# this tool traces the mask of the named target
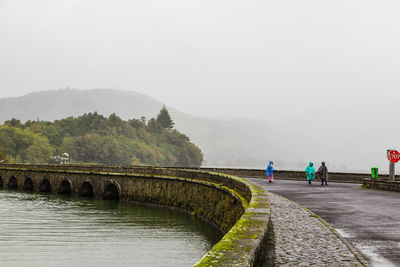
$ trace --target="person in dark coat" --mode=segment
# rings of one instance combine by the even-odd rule
[[[321,166],[319,168],[317,172],[319,175],[321,179],[321,186],[325,185],[324,184],[324,182],[327,187],[328,174],[328,170],[325,164],[325,162],[321,162]]]

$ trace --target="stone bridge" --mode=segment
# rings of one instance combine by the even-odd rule
[[[107,199],[118,199],[122,201],[147,203],[176,208],[189,213],[211,224],[226,235],[198,262],[196,266],[255,266],[290,265],[297,264],[302,265],[359,266],[369,266],[368,260],[355,249],[321,218],[326,219],[335,226],[335,222],[318,209],[316,211],[322,218],[298,205],[265,190],[270,190],[295,200],[314,210],[313,206],[308,202],[304,202],[302,197],[314,195],[320,191],[325,194],[319,195],[323,200],[331,191],[330,199],[340,196],[341,201],[347,199],[335,212],[334,218],[342,218],[351,197],[355,194],[360,195],[359,186],[369,175],[362,174],[330,173],[330,181],[341,182],[348,186],[331,186],[317,190],[307,186],[307,195],[304,194],[303,182],[279,180],[304,180],[304,172],[294,171],[276,171],[276,182],[271,185],[260,179],[254,179],[264,177],[265,170],[239,169],[218,169],[210,168],[193,169],[116,166],[5,164],[0,164],[0,187],[28,191]],[[323,246],[331,247],[335,244],[334,252],[329,259],[314,248],[317,241]],[[316,197],[314,202],[330,211],[332,205],[328,207]],[[345,221],[351,226],[354,222],[350,215]],[[297,223],[304,223],[308,226],[298,228]],[[298,241],[298,236],[305,236],[302,240]],[[372,194],[365,192],[366,198]],[[339,195],[338,188],[344,191]],[[348,188],[354,190],[347,193]]]
[[[0,164],[0,187],[26,191],[108,199],[116,199],[129,202],[139,202],[176,208],[189,213],[213,225],[226,235],[196,265],[201,266],[262,266],[273,260],[271,252],[273,248],[268,238],[271,234],[270,219],[270,207],[267,193],[263,188],[248,182],[244,179],[228,175],[195,170],[176,169],[172,168],[140,167],[105,166],[50,165],[8,164]]]
[[[1,170],[2,175],[0,178],[0,187],[11,189],[26,191],[50,193],[64,195],[87,197],[93,197],[105,199],[118,199],[126,197],[121,188],[120,181],[111,177],[103,178],[105,177],[86,176],[82,179],[78,174],[73,174],[64,175],[57,173],[30,172],[18,170],[8,171]]]
[[[70,172],[53,171],[47,170],[9,169],[0,169],[0,187],[4,187],[8,189],[12,189],[24,191],[40,192],[64,195],[87,197],[92,197],[106,199],[128,199],[126,190],[123,188],[127,187],[126,182],[112,175],[101,175],[93,173],[81,172],[74,171]]]

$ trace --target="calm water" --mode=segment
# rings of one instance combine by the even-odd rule
[[[0,266],[190,266],[197,262],[222,236],[210,226],[182,213],[166,209],[150,207],[142,205],[121,203],[117,201],[94,200],[0,190]]]

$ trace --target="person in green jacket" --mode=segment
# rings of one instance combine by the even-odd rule
[[[311,181],[315,179],[315,169],[312,162],[310,162],[306,169],[305,170],[305,171],[307,175],[307,179],[309,184],[311,184]]]

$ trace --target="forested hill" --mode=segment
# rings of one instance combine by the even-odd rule
[[[113,113],[107,117],[96,113],[88,113],[76,118],[70,117],[52,122],[44,121],[33,121],[29,120],[24,123],[16,119],[9,120],[0,126],[0,159],[6,158],[11,161],[37,163],[54,163],[54,156],[68,153],[72,162],[99,163],[103,164],[146,165],[200,167],[203,160],[202,152],[195,144],[191,143],[188,137],[173,128],[173,122],[164,106],[157,117],[147,121],[144,117],[140,119],[132,119],[125,121]]]
[[[40,120],[53,121],[72,116],[76,117],[83,114],[97,111],[98,113],[108,117],[110,114],[114,113],[124,120],[143,117],[150,118],[155,117],[164,104],[150,97],[136,92],[119,90],[105,89],[82,90],[68,89],[38,92],[19,97],[0,98],[0,124],[12,118],[17,118],[24,122],[28,120]],[[175,123],[175,128],[189,137],[201,150],[204,154],[204,165],[209,166],[264,167],[265,159],[270,153],[266,151],[276,151],[276,141],[281,134],[275,134],[270,123],[246,120],[222,120],[198,118],[168,107],[169,112]]]
[[[275,132],[279,128],[264,121],[245,120],[231,119],[227,120],[200,118],[175,110],[173,107],[167,106],[170,113],[175,123],[175,128],[189,137],[201,150],[204,154],[204,165],[209,166],[260,167],[264,166],[265,160],[272,156],[276,159],[281,146],[276,142],[285,134],[291,131]],[[150,118],[155,117],[164,104],[150,97],[136,92],[110,89],[76,90],[72,89],[57,90],[37,92],[18,97],[0,98],[0,124],[12,118],[17,118],[24,122],[28,120],[40,120],[53,121],[72,116],[76,117],[86,113],[92,113],[96,111],[100,114],[107,116],[114,113],[124,120],[143,117]]]

